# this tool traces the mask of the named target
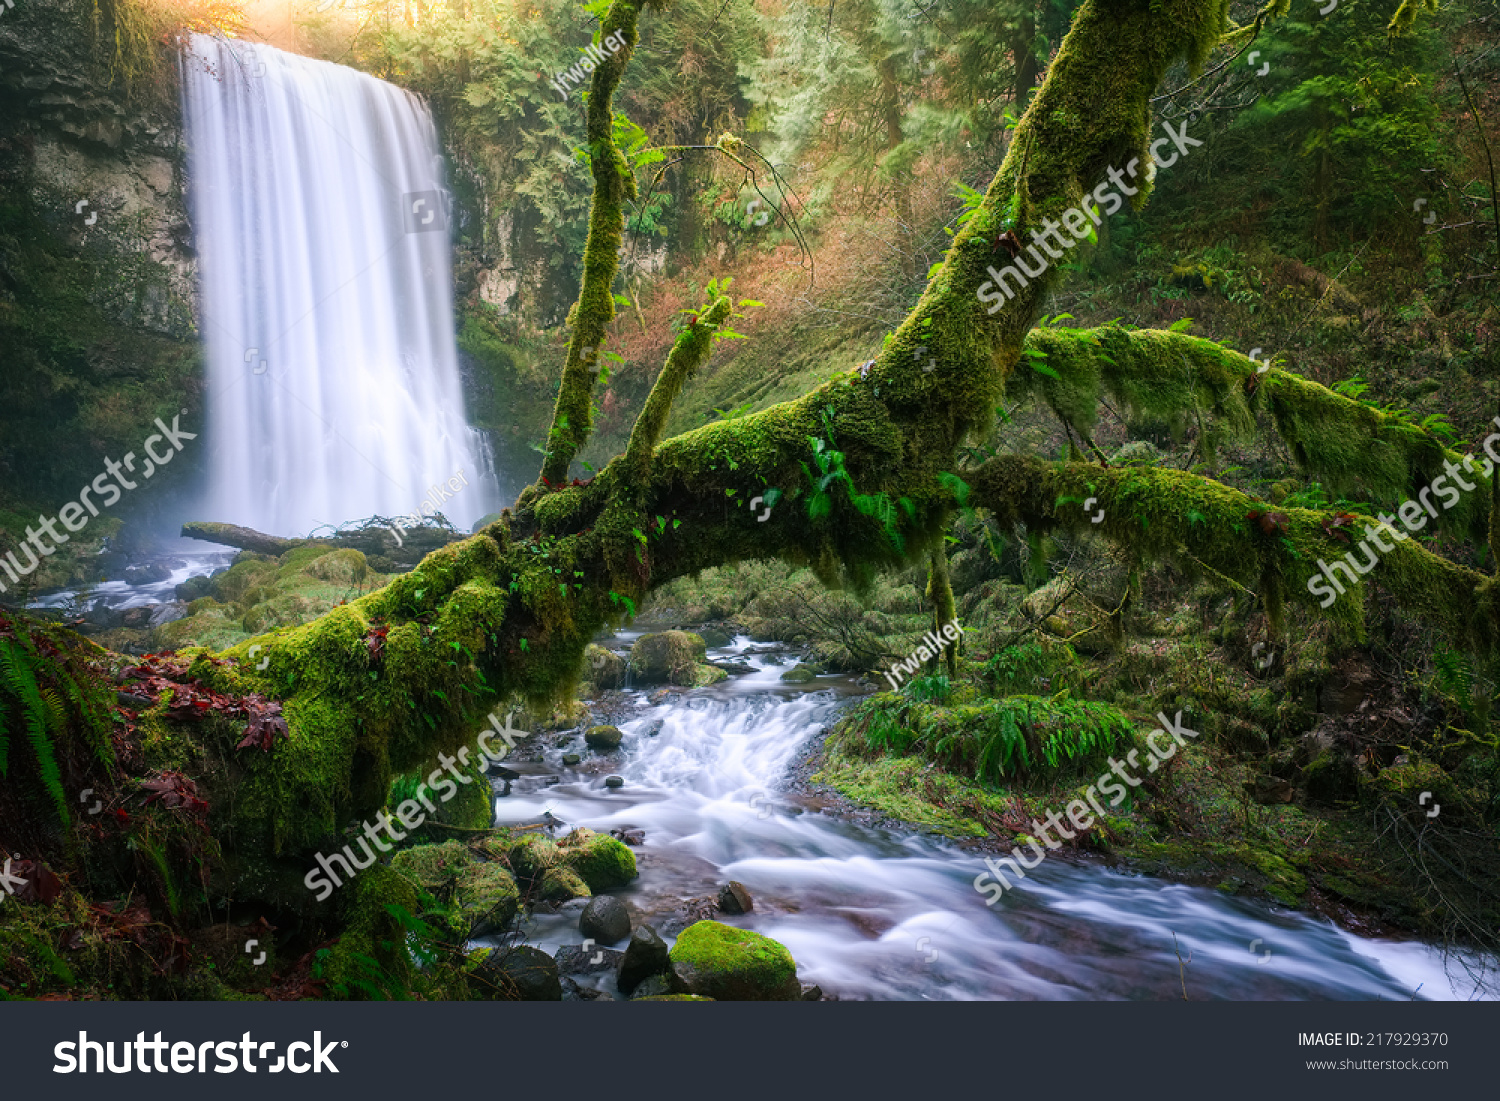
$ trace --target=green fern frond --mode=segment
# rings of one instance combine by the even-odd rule
[[[20,705],[22,723],[37,760],[38,770],[44,786],[53,800],[62,823],[67,826],[70,822],[60,771],[53,749],[53,743],[48,731],[54,717],[37,684],[30,655],[24,647],[9,640],[0,639],[0,688]]]

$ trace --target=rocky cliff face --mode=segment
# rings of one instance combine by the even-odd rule
[[[173,336],[185,336],[192,330],[196,264],[184,199],[184,156],[178,100],[171,86],[132,94],[118,77],[110,79],[111,60],[100,56],[90,5],[71,0],[29,0],[0,23],[0,134],[19,159],[6,167],[7,192],[26,185],[34,208],[65,248],[111,254],[139,268],[143,259],[156,270],[136,270],[136,287],[129,303],[120,300],[117,286],[112,311],[122,323]]]
[[[7,544],[17,530],[7,509],[56,509],[101,469],[105,457],[138,448],[156,416],[182,414],[185,424],[195,423],[201,400],[201,366],[194,313],[196,266],[184,200],[183,147],[170,51],[149,39],[130,57],[117,51],[117,19],[127,16],[108,0],[23,0],[0,17],[0,346],[5,360],[0,382],[0,541]],[[149,514],[166,496],[154,482],[151,494],[135,494],[120,511]],[[194,454],[162,476],[181,483],[201,456]]]

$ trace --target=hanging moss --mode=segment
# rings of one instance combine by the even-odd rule
[[[1199,573],[1232,581],[1259,593],[1274,616],[1284,600],[1294,601],[1330,618],[1345,641],[1363,641],[1365,584],[1373,580],[1399,602],[1471,650],[1491,654],[1497,646],[1497,598],[1493,579],[1428,552],[1413,540],[1386,539],[1392,550],[1380,553],[1366,579],[1352,581],[1326,610],[1307,584],[1319,573],[1319,562],[1339,560],[1353,548],[1326,525],[1337,516],[1332,511],[1285,509],[1264,522],[1250,517],[1266,506],[1229,487],[1185,472],[1161,468],[1107,468],[1078,463],[1052,465],[1032,457],[1012,456],[992,460],[968,479],[974,503],[990,508],[1001,523],[1020,522],[1041,533],[1059,528],[1079,533],[1094,532],[1121,545],[1139,562],[1172,560],[1190,576]],[[1106,515],[1097,525],[1081,505],[1090,496]],[[1371,517],[1350,530],[1356,544],[1378,522]]]
[[[1390,507],[1417,497],[1451,464],[1476,486],[1439,514],[1438,525],[1479,544],[1488,539],[1490,480],[1462,466],[1462,457],[1401,414],[1381,411],[1276,367],[1259,374],[1256,361],[1207,340],[1178,333],[1126,329],[1113,325],[1091,330],[1038,329],[1027,336],[1027,361],[1008,380],[1007,397],[1040,399],[1080,436],[1092,430],[1101,401],[1110,401],[1130,416],[1165,422],[1180,434],[1192,425],[1201,428],[1200,445],[1209,461],[1224,439],[1250,440],[1256,432],[1256,413],[1266,413],[1302,471],[1340,496],[1365,496]]]

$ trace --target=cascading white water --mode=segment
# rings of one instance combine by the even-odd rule
[[[625,785],[609,790],[592,756],[571,769],[562,754],[590,754],[582,739],[546,747],[541,763],[514,765],[524,775],[497,807],[501,822],[528,821],[544,813],[601,831],[625,825],[644,829],[639,878],[618,894],[639,922],[668,922],[686,898],[712,897],[727,879],[741,880],[755,898],[751,914],[725,920],[761,931],[790,948],[801,978],[847,999],[1175,999],[1184,981],[1196,1000],[1468,998],[1478,996],[1458,966],[1449,975],[1442,953],[1419,942],[1376,941],[1345,932],[1328,922],[1199,887],[1174,884],[1056,859],[1046,860],[991,908],[972,881],[985,870],[981,855],[951,843],[842,820],[775,793],[798,748],[839,714],[835,692],[790,688],[779,680],[782,668],[751,656],[756,672],[667,701],[620,725],[625,737],[618,757],[608,760]],[[577,909],[532,917],[522,931],[546,951],[581,942]],[[1188,965],[1185,978],[1174,947],[1174,934]],[[612,991],[612,971],[593,984]],[[717,656],[740,659],[743,644]]]
[[[354,518],[413,514],[461,469],[468,485],[434,507],[463,528],[495,507],[494,471],[482,468],[483,442],[466,421],[455,345],[443,165],[431,116],[418,96],[351,69],[256,45],[194,35],[185,58],[184,86],[191,203],[201,267],[201,314],[209,361],[208,424],[202,440],[209,450],[211,517],[289,536]]]

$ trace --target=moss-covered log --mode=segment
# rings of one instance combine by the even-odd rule
[[[1187,472],[1160,468],[1109,468],[1083,463],[1051,464],[1030,456],[1007,456],[994,459],[967,476],[969,504],[990,508],[1001,523],[1023,523],[1035,533],[1056,530],[1098,534],[1119,544],[1140,562],[1174,560],[1187,571],[1230,579],[1258,593],[1275,620],[1287,599],[1330,616],[1349,642],[1364,639],[1365,576],[1391,593],[1400,604],[1474,651],[1491,653],[1500,641],[1500,597],[1492,578],[1437,556],[1372,517],[1351,525],[1334,526],[1335,512],[1293,508],[1275,512],[1239,491]],[[1359,568],[1333,568],[1344,593],[1329,585],[1319,562],[1343,561],[1351,554]],[[1356,548],[1363,542],[1375,549],[1370,555]],[[1307,583],[1320,578],[1316,593]]]
[[[1106,326],[1095,329],[1036,329],[1026,337],[1033,365],[1020,367],[1008,382],[1007,397],[1039,399],[1076,432],[1084,435],[1094,426],[1100,402],[1108,398],[1125,416],[1157,419],[1180,431],[1195,423],[1201,427],[1200,446],[1208,458],[1224,439],[1248,440],[1255,434],[1258,415],[1267,415],[1300,470],[1340,495],[1361,496],[1389,506],[1418,497],[1440,477],[1452,482],[1454,469],[1477,486],[1438,514],[1439,525],[1480,545],[1487,541],[1490,507],[1489,478],[1430,431],[1400,412],[1382,411],[1285,370],[1269,367],[1212,341],[1177,333]]]
[[[182,525],[181,536],[261,554],[279,556],[298,547],[310,544],[311,540],[277,537],[237,525],[215,522],[189,522]]]

